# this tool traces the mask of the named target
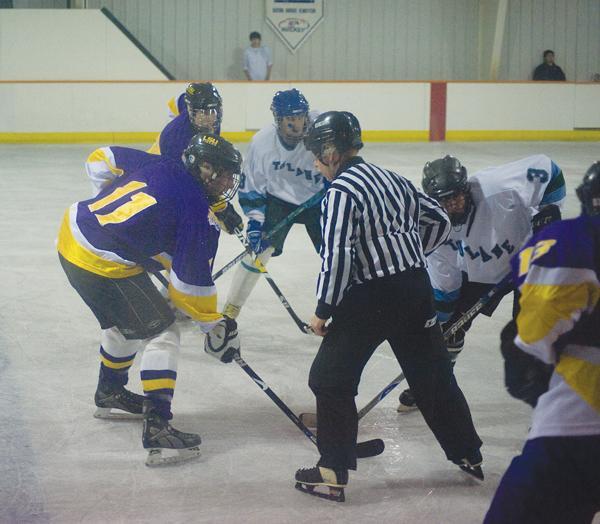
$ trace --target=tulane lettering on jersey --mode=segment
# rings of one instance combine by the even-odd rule
[[[273,161],[272,163],[273,167],[276,171],[280,170],[284,170],[290,173],[294,173],[295,176],[302,177],[309,181],[313,181],[318,185],[322,180],[322,175],[318,172],[313,174],[313,171],[310,169],[304,169],[297,167],[292,166],[291,162],[279,161]]]
[[[501,244],[497,243],[487,252],[482,246],[474,247],[466,245],[464,241],[448,239],[444,244],[450,246],[453,250],[458,252],[461,257],[467,256],[474,260],[480,258],[481,262],[485,263],[495,259],[493,258],[499,259],[505,254],[510,255],[514,252],[515,248],[508,239],[504,240]]]

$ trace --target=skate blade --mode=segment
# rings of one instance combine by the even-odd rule
[[[417,409],[419,408],[415,405],[416,406],[408,406],[401,404],[399,404],[396,410],[398,414],[399,413],[407,413],[415,411],[419,410]]]
[[[460,469],[464,472],[472,476],[481,481],[485,480],[484,479],[484,474],[482,469],[481,466],[459,465]]]
[[[146,466],[153,467],[158,467],[182,463],[196,458],[200,456],[200,450],[198,445],[190,448],[178,449],[154,448],[149,449],[148,455],[145,462]],[[177,453],[174,455],[163,455],[164,451]]]
[[[306,426],[310,429],[315,429],[317,426],[317,417],[315,413],[301,413],[299,416],[300,421]]]
[[[315,489],[318,485],[304,484],[300,482],[296,482],[295,488],[301,491],[310,495],[315,496],[329,500],[337,502],[344,502],[345,500],[344,487],[334,487],[319,485],[318,486],[328,487],[329,491],[328,493],[322,492]]]
[[[97,407],[97,408],[94,414],[94,418],[102,419],[121,420],[140,420],[144,417],[142,413],[137,414],[119,410],[116,408],[109,408]]]

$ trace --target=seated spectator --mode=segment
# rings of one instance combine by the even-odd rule
[[[561,68],[554,63],[554,52],[551,50],[545,50],[543,54],[543,63],[536,67],[533,74],[533,80],[538,81],[565,81],[566,79],[565,75]]]

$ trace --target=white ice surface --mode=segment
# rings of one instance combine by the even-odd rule
[[[0,522],[113,523],[149,522],[292,523],[302,522],[421,523],[480,523],[502,474],[525,440],[531,412],[526,405],[510,398],[504,390],[498,333],[509,317],[510,305],[506,299],[492,319],[479,317],[468,335],[466,348],[456,366],[457,378],[470,404],[475,423],[483,442],[485,483],[479,484],[448,462],[419,414],[396,415],[397,395],[395,391],[360,422],[359,439],[383,437],[387,450],[379,457],[360,461],[358,472],[352,472],[344,505],[309,497],[294,489],[293,474],[298,467],[315,465],[316,449],[236,364],[222,365],[203,353],[201,334],[185,328],[174,405],[174,427],[202,434],[202,458],[189,464],[153,470],[144,465],[140,423],[97,420],[92,417],[98,366],[98,328],[94,317],[69,285],[58,263],[54,242],[62,215],[68,204],[91,195],[82,162],[94,146],[0,146],[0,245],[4,266],[0,297]],[[307,383],[308,372],[320,340],[299,332],[266,283],[260,281],[239,319],[244,359],[296,413],[315,409]],[[598,143],[541,143],[476,143],[368,144],[363,152],[366,159],[395,170],[417,182],[423,162],[452,152],[472,171],[536,153],[546,153],[561,166],[567,178],[568,196],[565,216],[579,214],[574,189],[586,168],[598,158]],[[315,281],[319,262],[301,226],[294,226],[282,256],[270,262],[270,272],[300,316],[308,318],[313,310]],[[357,402],[359,408],[400,371],[388,347],[381,347],[365,369]],[[237,238],[223,235],[216,269],[241,250]],[[222,305],[231,279],[231,272],[217,282]],[[131,388],[140,391],[137,363],[131,373]]]

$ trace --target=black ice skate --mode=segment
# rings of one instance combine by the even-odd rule
[[[171,426],[168,421],[153,409],[153,404],[149,401],[144,401],[143,447],[149,451],[148,456],[145,462],[147,466],[158,466],[183,462],[194,458],[200,455],[199,446],[201,442],[201,437],[197,434],[180,432]],[[177,453],[173,455],[163,456],[163,450],[173,450]]]
[[[144,396],[129,391],[119,384],[113,384],[105,382],[100,382],[96,391],[94,400],[97,407],[94,417],[104,419],[141,419],[143,415],[143,406]]]
[[[418,408],[416,402],[412,393],[410,389],[405,389],[401,394],[399,398],[399,405],[397,408],[397,413],[405,413],[417,410]]]
[[[470,454],[468,458],[464,458],[459,461],[455,461],[453,462],[459,466],[461,470],[473,476],[479,480],[484,481],[484,476],[483,471],[481,465],[483,460],[480,452],[481,451],[477,450]]]
[[[347,470],[341,471],[337,471],[327,468],[316,466],[317,467],[299,469],[295,475],[296,484],[295,488],[311,495],[334,501],[341,502],[345,501],[344,489],[348,481],[348,474]],[[315,489],[322,486],[328,487],[328,492],[322,492]]]

